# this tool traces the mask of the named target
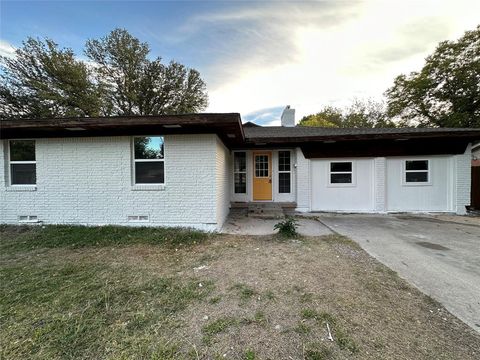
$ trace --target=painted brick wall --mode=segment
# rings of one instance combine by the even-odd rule
[[[217,138],[214,134],[197,135],[165,135],[165,185],[163,189],[140,186],[132,186],[132,166],[131,137],[123,137],[43,139],[36,140],[37,176],[37,191],[14,191],[6,185],[5,143],[2,144],[0,171],[0,223],[18,223],[18,215],[35,215],[45,223],[64,223],[97,225],[104,224],[139,225],[190,226],[207,230],[215,230],[220,226],[217,222],[216,158]],[[127,216],[148,215],[151,220],[147,223],[135,223],[127,221]]]
[[[230,206],[230,189],[231,167],[230,168],[231,161],[230,152],[217,137],[216,146],[216,217],[219,231],[228,215]]]
[[[297,206],[296,211],[307,212],[311,210],[311,187],[310,160],[306,159],[303,154],[300,148],[296,148],[296,162],[297,166],[296,168],[297,200]]]
[[[471,157],[472,159],[471,145],[469,145],[466,150],[464,154],[455,156],[456,168],[456,182],[455,180],[456,188],[456,214],[466,214],[466,206],[470,205],[471,197],[470,199],[471,185]]]
[[[374,183],[375,205],[375,212],[386,212],[386,190],[385,186],[386,182],[386,158],[374,158],[374,177],[375,185]]]

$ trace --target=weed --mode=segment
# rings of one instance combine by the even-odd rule
[[[245,360],[255,360],[256,358],[255,352],[253,350],[249,349],[245,351],[243,358]]]
[[[222,317],[204,326],[202,330],[203,334],[204,334],[203,339],[204,343],[208,345],[211,344],[213,337],[214,336],[225,331],[225,330],[234,325],[237,324],[237,320],[232,317]]]
[[[215,296],[211,298],[208,301],[211,305],[216,304],[220,302],[222,298],[221,296]]]
[[[242,301],[247,301],[251,299],[254,296],[258,294],[254,289],[245,284],[239,283],[231,287],[231,289],[237,291]]]
[[[307,325],[303,323],[299,323],[294,329],[294,331],[302,335],[305,335],[311,332],[311,328]]]
[[[335,334],[336,340],[340,348],[340,349],[349,351],[353,354],[357,353],[359,350],[357,345],[353,339],[349,336],[342,330],[338,328],[335,332]]]
[[[305,350],[305,360],[322,360],[331,359],[332,357],[332,350],[324,345],[319,343],[311,343],[313,344],[309,344]]]
[[[311,319],[324,323],[335,324],[335,319],[331,314],[324,312],[319,312],[313,309],[312,309],[306,308],[308,309],[304,309],[301,311],[301,315],[303,319]]]
[[[288,237],[294,237],[298,235],[297,229],[298,225],[298,221],[293,217],[288,217],[284,218],[286,219],[274,225],[274,230],[278,230],[278,231],[281,236]]]

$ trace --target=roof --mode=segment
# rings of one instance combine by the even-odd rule
[[[480,128],[333,128],[311,127],[300,126],[290,127],[275,126],[273,127],[245,127],[244,131],[247,142],[257,142],[261,141],[274,142],[293,143],[313,141],[338,140],[373,139],[404,138],[433,137],[458,136],[463,136],[480,138]]]
[[[217,134],[225,144],[231,146],[243,144],[244,140],[243,128],[241,122],[240,113],[202,113],[198,114],[165,115],[149,116],[125,116],[103,117],[75,118],[35,119],[0,120],[0,139],[19,138],[85,137],[92,136],[117,136],[140,135],[191,134],[213,133]]]
[[[422,152],[421,148],[434,145],[437,153],[448,151],[461,152],[468,142],[480,140],[480,128],[466,129],[458,128],[329,128],[295,126],[297,127],[263,127],[250,123],[242,124],[240,114],[236,113],[201,113],[195,114],[144,116],[125,116],[78,118],[28,119],[0,120],[0,139],[31,138],[114,136],[188,134],[217,134],[228,148],[255,148],[280,146],[301,147],[304,152],[310,151],[312,155],[326,150],[324,145],[336,143],[327,147],[337,151],[340,144],[351,149],[355,148],[376,147],[382,150],[386,143],[390,143],[394,140],[410,140],[408,148],[416,148],[415,152]],[[397,148],[406,148],[405,144],[397,144]],[[446,148],[456,145],[454,150]]]

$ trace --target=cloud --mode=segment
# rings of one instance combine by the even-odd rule
[[[283,106],[278,106],[280,107],[275,107],[262,109],[249,113],[243,115],[242,117],[244,122],[250,121],[255,123],[259,125],[265,126],[280,125],[279,119],[284,108]]]
[[[260,109],[281,108],[288,104],[297,109],[297,119],[307,114],[315,112],[325,105],[343,106],[356,98],[379,98],[392,83],[395,76],[421,68],[425,57],[434,50],[439,41],[458,38],[466,30],[474,28],[478,20],[475,15],[480,13],[480,2],[461,0],[456,1],[426,1],[418,2],[369,1],[365,2],[344,1],[294,4],[272,3],[233,8],[194,16],[176,34],[181,37],[197,36],[209,38],[210,45],[204,49],[211,57],[211,65],[201,70],[206,78],[210,96],[210,111],[238,111],[249,116]]]
[[[4,40],[0,40],[0,56],[2,56],[12,58],[15,56],[15,48],[8,42]]]

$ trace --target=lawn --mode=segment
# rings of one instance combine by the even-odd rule
[[[0,358],[11,359],[265,359],[478,359],[480,355],[480,336],[449,313],[442,306],[409,285],[346,238],[335,235],[293,239],[270,236],[252,236],[212,235],[184,230],[110,227],[96,228],[58,226],[36,227],[4,227],[0,227]],[[333,339],[328,339],[327,323]]]

